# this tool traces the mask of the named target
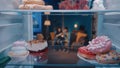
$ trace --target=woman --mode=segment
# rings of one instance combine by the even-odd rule
[[[55,34],[55,38],[60,39],[62,34],[62,29],[59,27],[58,26],[56,33]]]
[[[60,45],[61,38],[62,32],[62,30],[59,26],[56,30],[55,37],[54,42],[55,40],[54,45],[55,43],[54,48],[58,50],[60,48],[58,47],[62,47],[57,45]]]

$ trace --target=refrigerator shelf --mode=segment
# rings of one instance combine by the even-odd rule
[[[1,24],[0,27],[4,27],[11,26],[20,25],[22,23],[12,23],[10,24]]]
[[[104,10],[0,10],[0,12],[120,12],[119,8],[118,10],[106,9]]]

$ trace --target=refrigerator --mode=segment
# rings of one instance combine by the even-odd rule
[[[34,31],[37,32],[39,32],[39,31],[36,27],[34,30],[34,19],[35,18],[35,19],[40,21],[43,20],[42,15],[44,15],[44,12],[51,12],[51,17],[48,18],[51,20],[53,20],[52,23],[60,22],[60,24],[56,24],[58,25],[62,25],[62,26],[66,25],[67,26],[71,25],[72,28],[74,28],[74,24],[79,24],[77,23],[71,24],[70,21],[71,23],[73,18],[75,20],[77,19],[81,19],[80,22],[81,20],[80,24],[83,22],[87,22],[85,23],[87,24],[83,23],[87,28],[87,32],[89,35],[89,40],[93,39],[92,38],[92,22],[93,22],[92,18],[96,13],[96,23],[95,28],[96,32],[96,36],[100,36],[104,35],[108,36],[111,40],[112,42],[112,46],[116,47],[116,51],[119,52],[120,52],[120,37],[119,39],[120,33],[120,9],[117,9],[120,8],[119,6],[112,6],[113,8],[110,7],[110,6],[112,3],[116,4],[118,2],[112,2],[112,0],[107,0],[105,1],[109,4],[105,4],[107,8],[105,9],[107,10],[41,10],[15,10],[16,7],[10,6],[12,5],[6,6],[5,4],[4,8],[1,1],[0,4],[0,55],[1,53],[0,58],[5,56],[8,55],[9,48],[11,48],[13,43],[16,41],[28,41],[33,40],[34,36]],[[44,66],[47,61],[47,60],[42,63],[44,64],[40,63],[32,62],[37,60],[31,57],[29,58],[27,58],[25,59],[30,61],[24,61],[22,64],[21,62],[17,64],[15,62],[13,63],[11,62],[10,64],[6,65],[6,68],[26,68],[32,68],[35,66],[33,65]],[[117,67],[119,68],[120,66],[119,64],[101,64],[97,63],[94,61],[89,60],[82,58],[78,57],[82,60],[84,60],[81,62],[78,61],[78,63],[74,65],[77,66],[81,66],[81,63],[83,63],[82,65],[87,65],[82,62],[84,61],[89,63],[91,64],[96,68],[113,68]],[[38,15],[39,18],[36,17],[34,17],[33,19],[33,13],[38,13],[36,12],[41,13]],[[40,26],[40,32],[42,31],[42,29],[44,20]],[[46,64],[46,66],[58,66],[54,64],[53,64]],[[66,18],[67,16],[71,16],[69,21],[68,24],[63,24],[66,23],[69,18],[70,17]],[[3,3],[8,4],[7,1],[8,0],[3,0]],[[81,16],[80,17],[72,18],[73,16],[73,15],[77,16]],[[63,13],[64,15],[64,19],[58,17],[63,17]],[[9,9],[5,9],[6,7],[11,8]],[[55,17],[59,19],[55,20],[54,19],[56,18]],[[50,27],[51,30],[54,27]],[[64,64],[60,64],[62,66],[64,66]],[[69,64],[69,66],[71,65],[72,67],[72,64]],[[52,26],[56,26],[57,25],[52,25]],[[37,15],[38,14],[34,15],[35,16],[37,16]],[[117,7],[118,8],[115,8],[113,7]],[[60,19],[59,21],[56,20]],[[11,1],[15,1],[13,0],[12,0]],[[46,20],[46,15],[45,18]],[[91,1],[93,0],[89,0]],[[8,2],[10,3],[12,2]],[[38,57],[37,59],[39,59]],[[82,19],[83,18],[85,19]],[[85,21],[82,21],[83,20]],[[59,63],[58,65],[59,66]]]

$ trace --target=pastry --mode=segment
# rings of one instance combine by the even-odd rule
[[[87,59],[91,59],[91,60],[95,59],[96,55],[96,54],[93,53],[88,50],[86,46],[82,47],[81,46],[78,50],[78,55],[79,55]]]
[[[12,58],[18,60],[16,61],[21,61],[25,60],[28,55],[29,55],[29,51],[27,51],[26,47],[22,46],[13,46],[9,52],[8,51],[8,55]]]
[[[49,5],[47,6],[34,4],[30,4],[22,5],[24,4],[20,5],[19,4],[19,9],[24,9],[28,10],[29,9],[42,10],[52,10],[53,8],[53,7]]]
[[[40,10],[52,10],[54,8],[52,6],[48,5],[48,6],[36,5],[36,7],[35,5],[33,9]]]
[[[87,46],[89,51],[90,51],[95,54],[104,53],[106,53],[110,51],[112,44],[111,40],[106,36],[99,36],[97,37],[91,41],[90,41],[88,46]]]
[[[27,51],[25,47],[18,46],[16,47],[12,47],[11,49],[12,53],[13,51],[15,55],[16,54],[20,55],[24,53],[26,53],[26,51]]]
[[[45,5],[45,2],[42,0],[23,0],[23,4],[19,5],[19,9],[30,10],[30,9],[33,10],[52,10],[53,8],[53,6],[51,5]]]
[[[22,5],[24,4],[20,5],[19,4],[19,9],[24,9],[25,10],[30,9],[30,6],[26,5]]]
[[[23,0],[23,4],[36,4],[41,5],[45,5],[45,2],[42,0]]]
[[[10,51],[9,54],[10,57],[20,57],[25,56],[30,52],[26,51]]]
[[[103,54],[98,54],[96,57],[96,59],[99,63],[110,64],[120,63],[120,54],[118,54],[115,50],[111,50],[110,52]]]
[[[53,10],[53,6],[49,5],[46,5],[45,8],[45,10]]]

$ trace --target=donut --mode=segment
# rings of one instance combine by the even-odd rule
[[[45,5],[45,2],[42,0],[23,0],[23,4],[36,4],[41,5]]]
[[[96,54],[93,53],[88,50],[87,47],[83,46],[84,47],[80,47],[78,50],[78,55],[79,55],[87,59],[94,60],[96,58]]]
[[[104,54],[100,54],[96,55],[96,58],[97,62],[105,64],[111,64],[120,63],[120,54],[118,54],[115,50],[111,50],[110,52]]]
[[[99,36],[97,37],[91,41],[90,41],[88,46],[87,46],[89,51],[90,51],[95,54],[106,53],[110,51],[112,46],[112,43],[110,39],[106,36]]]

